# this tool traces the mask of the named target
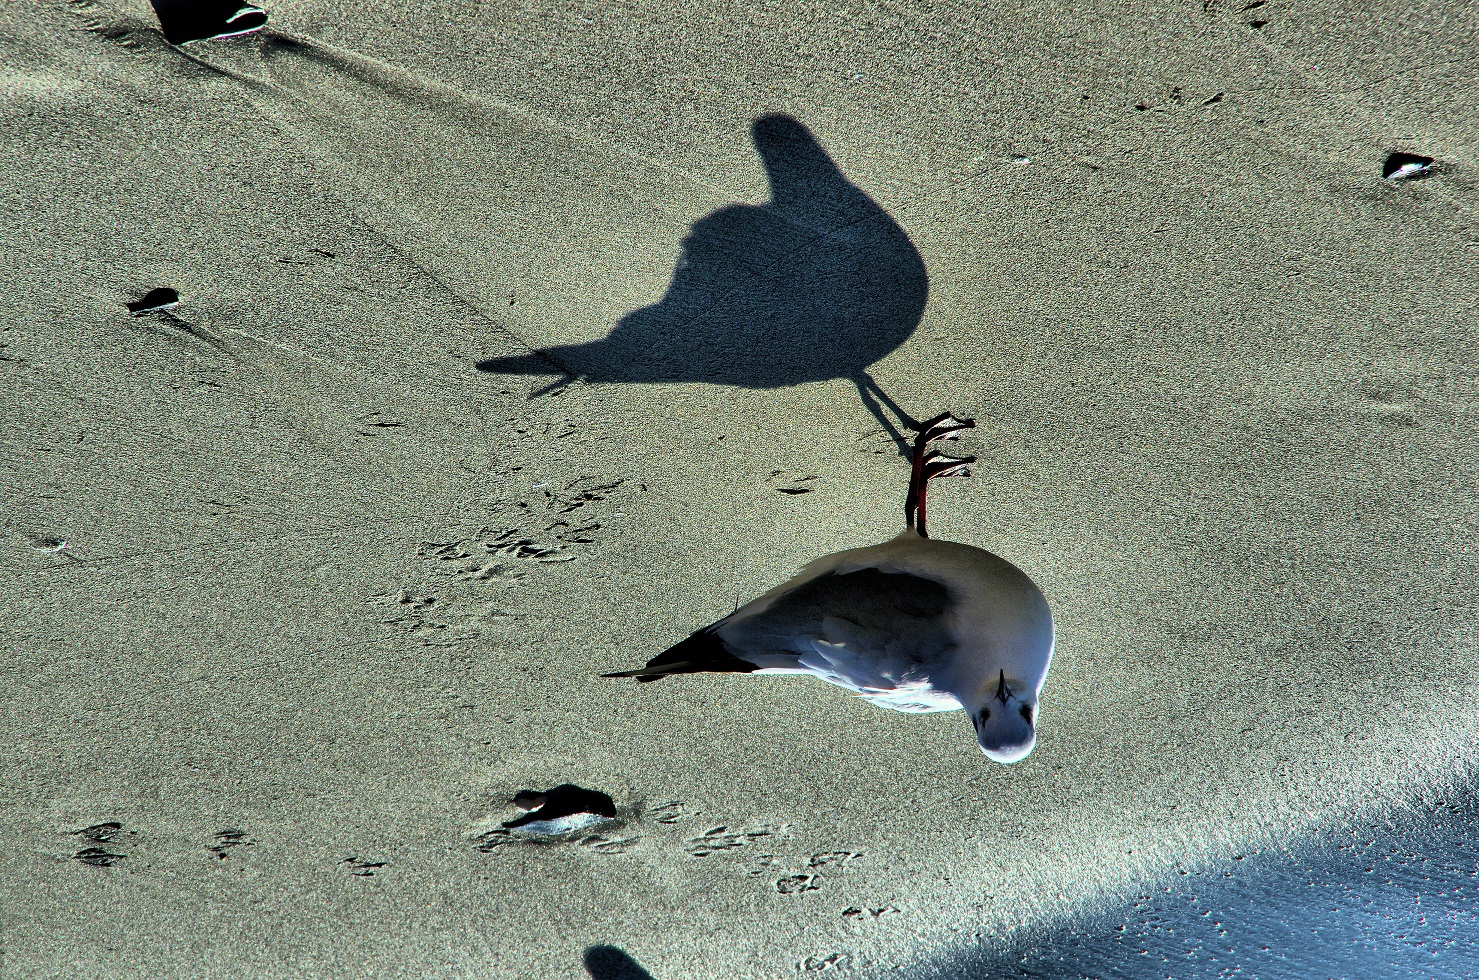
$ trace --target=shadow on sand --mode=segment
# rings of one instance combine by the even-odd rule
[[[652,976],[624,951],[614,946],[602,945],[588,948],[585,952],[583,959],[584,965],[592,980],[655,980]]]
[[[866,368],[899,347],[916,329],[927,301],[928,279],[924,263],[906,233],[886,212],[846,178],[804,125],[788,116],[774,115],[758,119],[752,126],[753,140],[768,174],[772,199],[764,205],[728,205],[693,224],[666,294],[659,303],[630,313],[602,340],[478,362],[482,371],[531,375],[557,375],[562,367],[571,378],[610,382],[700,382],[763,389],[834,379],[852,379],[872,412],[892,431],[877,402],[881,399],[911,427],[915,423],[879,390]]]
[[[1168,881],[1148,885],[1136,899],[1002,949],[964,947],[909,972],[920,980],[995,980],[1020,977],[1048,980],[1111,977],[1127,980],[1209,980],[1228,977],[1406,980],[1417,977],[1459,980],[1479,974],[1479,788],[1473,784],[1447,801],[1398,816],[1389,824],[1361,823],[1333,828],[1288,849],[1244,855],[1222,866],[1174,871]]]

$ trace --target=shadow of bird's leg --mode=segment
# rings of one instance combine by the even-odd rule
[[[911,477],[905,504],[906,524],[924,538],[928,537],[926,522],[926,493],[929,480],[938,477],[969,475],[968,464],[976,461],[975,456],[959,458],[949,457],[928,448],[931,442],[938,439],[954,439],[961,430],[975,427],[974,419],[960,419],[947,412],[923,423],[914,441],[912,456]]]
[[[570,374],[527,394],[526,400],[530,401],[543,396],[560,393],[567,387],[581,380],[578,375]]]
[[[865,371],[851,378],[857,388],[860,398],[869,411],[881,424],[898,447],[901,457],[909,458],[908,439],[885,414],[879,398],[891,408],[904,422],[909,429],[918,429],[918,423],[899,408],[877,385],[876,381]]]
[[[900,407],[881,387],[873,377],[865,371],[860,375],[870,390],[896,414],[906,427],[919,432],[921,424]]]

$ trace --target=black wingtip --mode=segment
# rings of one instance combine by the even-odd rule
[[[602,675],[608,677],[634,677],[640,682],[654,681],[670,675],[710,672],[733,673],[749,673],[758,669],[756,664],[738,657],[715,631],[717,623],[699,630],[652,659],[642,668]]]
[[[648,682],[660,679],[665,676],[668,672],[653,672],[643,669],[609,673],[599,675],[604,678],[634,678],[640,682]]]

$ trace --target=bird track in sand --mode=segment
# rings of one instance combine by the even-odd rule
[[[804,867],[797,868],[774,879],[774,888],[779,894],[792,895],[821,890],[827,878],[819,873],[818,869],[829,867],[840,870],[862,857],[862,852],[846,850],[813,853],[807,858]],[[753,876],[769,876],[784,864],[773,855],[766,854],[759,857],[757,866],[747,873]]]
[[[348,866],[349,873],[354,876],[363,877],[370,877],[375,875],[377,871],[388,866],[388,861],[379,861],[367,860],[356,855],[351,855],[342,859],[339,863]]]
[[[137,830],[125,830],[120,821],[106,821],[66,833],[80,838],[89,843],[71,855],[71,859],[90,866],[108,868],[130,857],[130,848],[136,846]],[[241,829],[226,828],[214,833],[204,848],[218,860],[225,860],[232,848],[256,846],[257,841]]]
[[[751,843],[757,839],[770,836],[775,832],[771,827],[765,826],[747,830],[732,830],[726,825],[718,825],[700,835],[692,838],[687,843],[688,853],[694,857],[706,857],[714,853],[735,849]]]
[[[122,850],[129,842],[121,838],[137,836],[136,830],[125,834],[121,823],[117,821],[106,821],[68,832],[73,836],[77,836],[90,843],[72,854],[71,859],[93,867],[109,868],[129,857],[128,851]]]
[[[433,645],[453,645],[472,639],[488,627],[521,616],[505,607],[509,589],[538,573],[539,566],[578,561],[589,549],[600,546],[602,533],[612,520],[626,517],[619,509],[619,498],[629,493],[645,492],[645,486],[622,479],[584,475],[558,483],[542,482],[529,487],[524,499],[510,503],[503,501],[494,508],[504,522],[484,524],[475,531],[420,542],[415,554],[428,564],[433,580],[418,587],[370,596],[371,601],[389,602],[393,610],[380,621],[414,633],[439,633],[454,628],[451,635]],[[501,475],[512,476],[521,466]]]
[[[257,842],[248,836],[246,832],[236,829],[228,828],[217,832],[213,835],[211,844],[207,845],[207,850],[220,860],[226,859],[230,850],[237,847],[253,847]]]
[[[797,963],[797,971],[803,973],[810,973],[821,972],[840,968],[845,969],[850,965],[851,959],[849,953],[835,952],[824,955],[814,955],[805,957]]]

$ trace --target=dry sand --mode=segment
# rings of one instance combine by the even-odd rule
[[[276,3],[270,33],[171,49],[142,0],[0,7],[0,549],[3,977],[746,977],[910,974],[1069,923],[1176,874],[1390,815],[1453,792],[1475,763],[1476,296],[1475,11],[1442,4],[1347,4],[979,5]],[[596,676],[642,660],[822,553],[879,540],[900,526],[903,464],[854,382],[862,368],[915,419],[948,409],[976,416],[977,474],[932,499],[935,534],[993,549],[1034,575],[1053,603],[1060,636],[1034,756],[1008,769],[983,760],[960,715],[899,716],[810,681],[704,676],[639,687]],[[517,791],[567,782],[611,794],[622,822],[581,843],[488,845]],[[798,120],[830,157],[776,197],[751,125],[771,113]],[[479,371],[479,362],[528,363],[531,349],[596,343],[570,359],[587,380]],[[1440,173],[1401,184],[1378,179],[1393,148],[1438,157]],[[128,316],[123,305],[156,285],[180,291],[172,315]],[[833,308],[844,343],[786,341]],[[90,846],[119,856],[104,868],[73,857]]]

